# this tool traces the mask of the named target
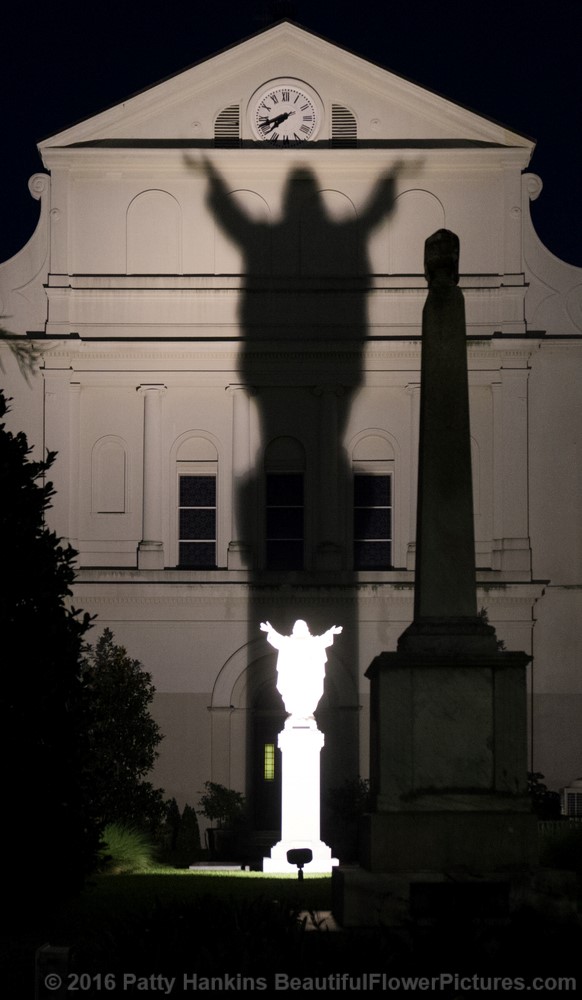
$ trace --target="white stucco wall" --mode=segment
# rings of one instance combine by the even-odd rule
[[[155,776],[169,795],[191,804],[210,778],[249,791],[247,724],[253,684],[266,683],[270,666],[257,644],[257,622],[270,616],[282,625],[292,616],[345,625],[330,695],[337,718],[350,719],[357,769],[365,776],[368,765],[368,664],[382,649],[392,649],[412,614],[421,318],[425,295],[423,240],[440,226],[456,231],[461,243],[460,278],[467,310],[479,600],[509,648],[534,653],[530,677],[530,759],[552,788],[568,783],[582,772],[579,599],[582,587],[580,346],[582,342],[581,271],[557,260],[539,242],[529,219],[529,201],[540,193],[540,180],[526,174],[533,143],[295,28],[284,24],[40,144],[46,172],[31,179],[31,193],[41,201],[40,224],[25,249],[0,266],[0,302],[14,334],[37,336],[38,372],[26,382],[4,345],[4,383],[13,398],[8,425],[25,431],[35,448],[57,450],[51,525],[80,551],[75,603],[98,616],[94,637],[106,626],[152,674],[158,692],[153,710],[165,734]],[[328,245],[307,217],[291,242],[273,238],[255,293],[265,309],[252,332],[241,327],[248,287],[241,250],[224,234],[208,203],[204,156],[210,159],[233,199],[254,220],[276,228],[283,218],[286,189],[294,168],[308,168],[328,223]],[[306,573],[261,575],[263,519],[259,481],[267,441],[280,436],[295,438],[305,449],[307,478]],[[394,484],[394,570],[353,574],[350,561],[351,505],[348,479],[334,492],[320,469],[348,466],[365,436],[383,441]],[[239,105],[242,141],[251,138],[247,114],[254,94],[270,80],[289,76],[312,88],[323,110],[319,144],[301,149],[213,148],[214,120],[223,107]],[[200,437],[216,452],[218,481],[217,570],[178,570],[176,482],[181,445]],[[361,219],[376,182],[395,170],[394,207],[368,237],[366,275],[334,275],[333,222]],[[232,555],[237,480],[257,478],[250,516],[254,570]],[[358,148],[329,149],[331,103],[345,104],[358,122]],[[154,386],[159,473],[144,490],[145,397]],[[142,558],[138,552],[152,504],[160,526],[159,551]],[[326,563],[320,546],[333,509],[341,542],[335,565]],[[327,780],[338,780],[354,762],[332,737]],[[349,311],[363,293],[366,307],[357,343],[350,343]],[[338,441],[321,429],[342,418],[342,391],[350,403]]]

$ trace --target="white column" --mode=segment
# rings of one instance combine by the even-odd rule
[[[320,754],[324,744],[324,735],[316,728],[291,728],[282,730],[278,738],[278,746],[282,753],[282,841],[297,844],[304,841],[308,844],[319,841],[320,833]]]
[[[410,502],[407,508],[408,524],[408,539],[406,555],[406,569],[414,571],[416,558],[416,521],[417,499],[418,465],[417,459],[419,444],[420,389],[420,383],[410,383],[405,387],[410,400],[410,417],[409,468],[410,476],[409,480]]]
[[[228,569],[242,569],[249,565],[251,551],[242,512],[247,505],[243,493],[245,487],[250,489],[251,468],[250,453],[250,390],[246,385],[229,385],[228,391],[232,397],[232,478],[231,505],[231,539],[228,546],[227,563]]]
[[[51,527],[63,542],[69,542],[71,529],[70,514],[72,499],[69,489],[70,485],[71,411],[70,372],[62,370],[48,370],[43,374],[44,382],[44,449],[57,452],[57,458],[50,470],[48,477],[54,485],[55,493],[51,504],[50,521]],[[41,440],[34,442],[35,448],[41,445]]]
[[[70,431],[69,436],[70,443],[69,478],[69,539],[74,548],[78,548],[79,526],[80,494],[81,477],[80,472],[80,461],[81,449],[80,438],[81,416],[80,410],[81,392],[81,385],[77,382],[70,382],[69,397],[70,401],[69,412]]]
[[[320,397],[318,502],[319,516],[317,556],[318,569],[341,570],[343,550],[339,540],[339,497],[340,485],[338,475],[339,460],[338,453],[338,397],[343,394],[343,387],[335,385],[327,385],[315,388],[315,394]]]
[[[143,534],[138,550],[138,569],[164,569],[164,560],[162,522],[162,398],[166,387],[160,384],[146,384],[138,387],[144,399],[143,448]]]
[[[528,520],[528,369],[501,370],[502,380],[500,387],[494,387],[494,453],[495,457],[494,478],[494,493],[495,501],[492,569],[529,574],[531,570],[531,555]]]
[[[297,872],[297,866],[287,862],[287,851],[294,849],[311,849],[313,858],[304,868],[306,873],[330,873],[338,861],[331,856],[331,850],[320,838],[320,755],[324,742],[324,737],[314,723],[294,726],[288,719],[284,730],[279,734],[278,745],[282,753],[282,809],[281,840],[272,848],[270,858],[263,858],[263,871],[274,873]]]

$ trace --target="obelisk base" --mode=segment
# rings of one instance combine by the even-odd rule
[[[482,874],[534,867],[537,863],[537,821],[528,802],[523,802],[523,811],[509,810],[496,810],[492,811],[455,809],[450,811],[418,811],[368,814],[363,818],[361,866],[371,872],[388,872],[427,871],[453,874],[462,871]]]
[[[465,891],[468,903],[474,903],[480,893],[487,893],[488,906],[523,883],[538,862],[537,822],[527,795],[526,684],[525,670],[529,657],[522,652],[488,651],[486,640],[482,652],[463,653],[452,628],[450,635],[433,636],[425,649],[425,638],[412,637],[407,652],[381,653],[366,672],[371,682],[371,785],[374,811],[364,817],[361,831],[360,868],[334,872],[334,916],[345,926],[386,921],[388,900],[392,924],[403,919],[415,887],[435,882],[473,885]]]
[[[376,657],[366,672],[371,682],[371,790],[374,797],[374,813],[523,811],[527,796],[527,760],[526,667],[530,657],[523,652],[464,650],[443,636],[432,650],[385,652]]]

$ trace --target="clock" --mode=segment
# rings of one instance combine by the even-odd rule
[[[303,86],[299,86],[295,81],[273,81],[272,86],[255,94],[249,106],[251,130],[258,140],[271,143],[278,146],[293,145],[314,139],[319,131],[321,120],[321,102]]]

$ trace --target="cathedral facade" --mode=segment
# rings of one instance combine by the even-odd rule
[[[538,241],[528,207],[541,191],[541,180],[527,171],[535,143],[285,21],[39,144],[45,171],[30,178],[30,192],[40,203],[40,221],[28,245],[0,267],[0,294],[7,327],[36,349],[36,372],[25,380],[8,349],[4,361],[10,428],[25,431],[32,446],[57,451],[50,525],[79,552],[73,603],[96,616],[91,641],[106,627],[152,675],[156,691],[153,712],[165,736],[152,780],[182,804],[196,805],[205,780],[218,782],[246,793],[256,830],[277,830],[280,816],[279,733],[286,714],[275,684],[275,655],[259,626],[267,620],[283,635],[301,618],[315,635],[343,625],[329,654],[318,722],[326,740],[322,756],[322,794],[368,771],[368,665],[379,652],[392,649],[412,618],[422,309],[425,302],[424,241],[443,227],[460,238],[460,283],[466,303],[478,602],[506,647],[531,655],[528,696],[530,764],[557,791],[582,774],[582,455],[582,271],[557,259]]]

